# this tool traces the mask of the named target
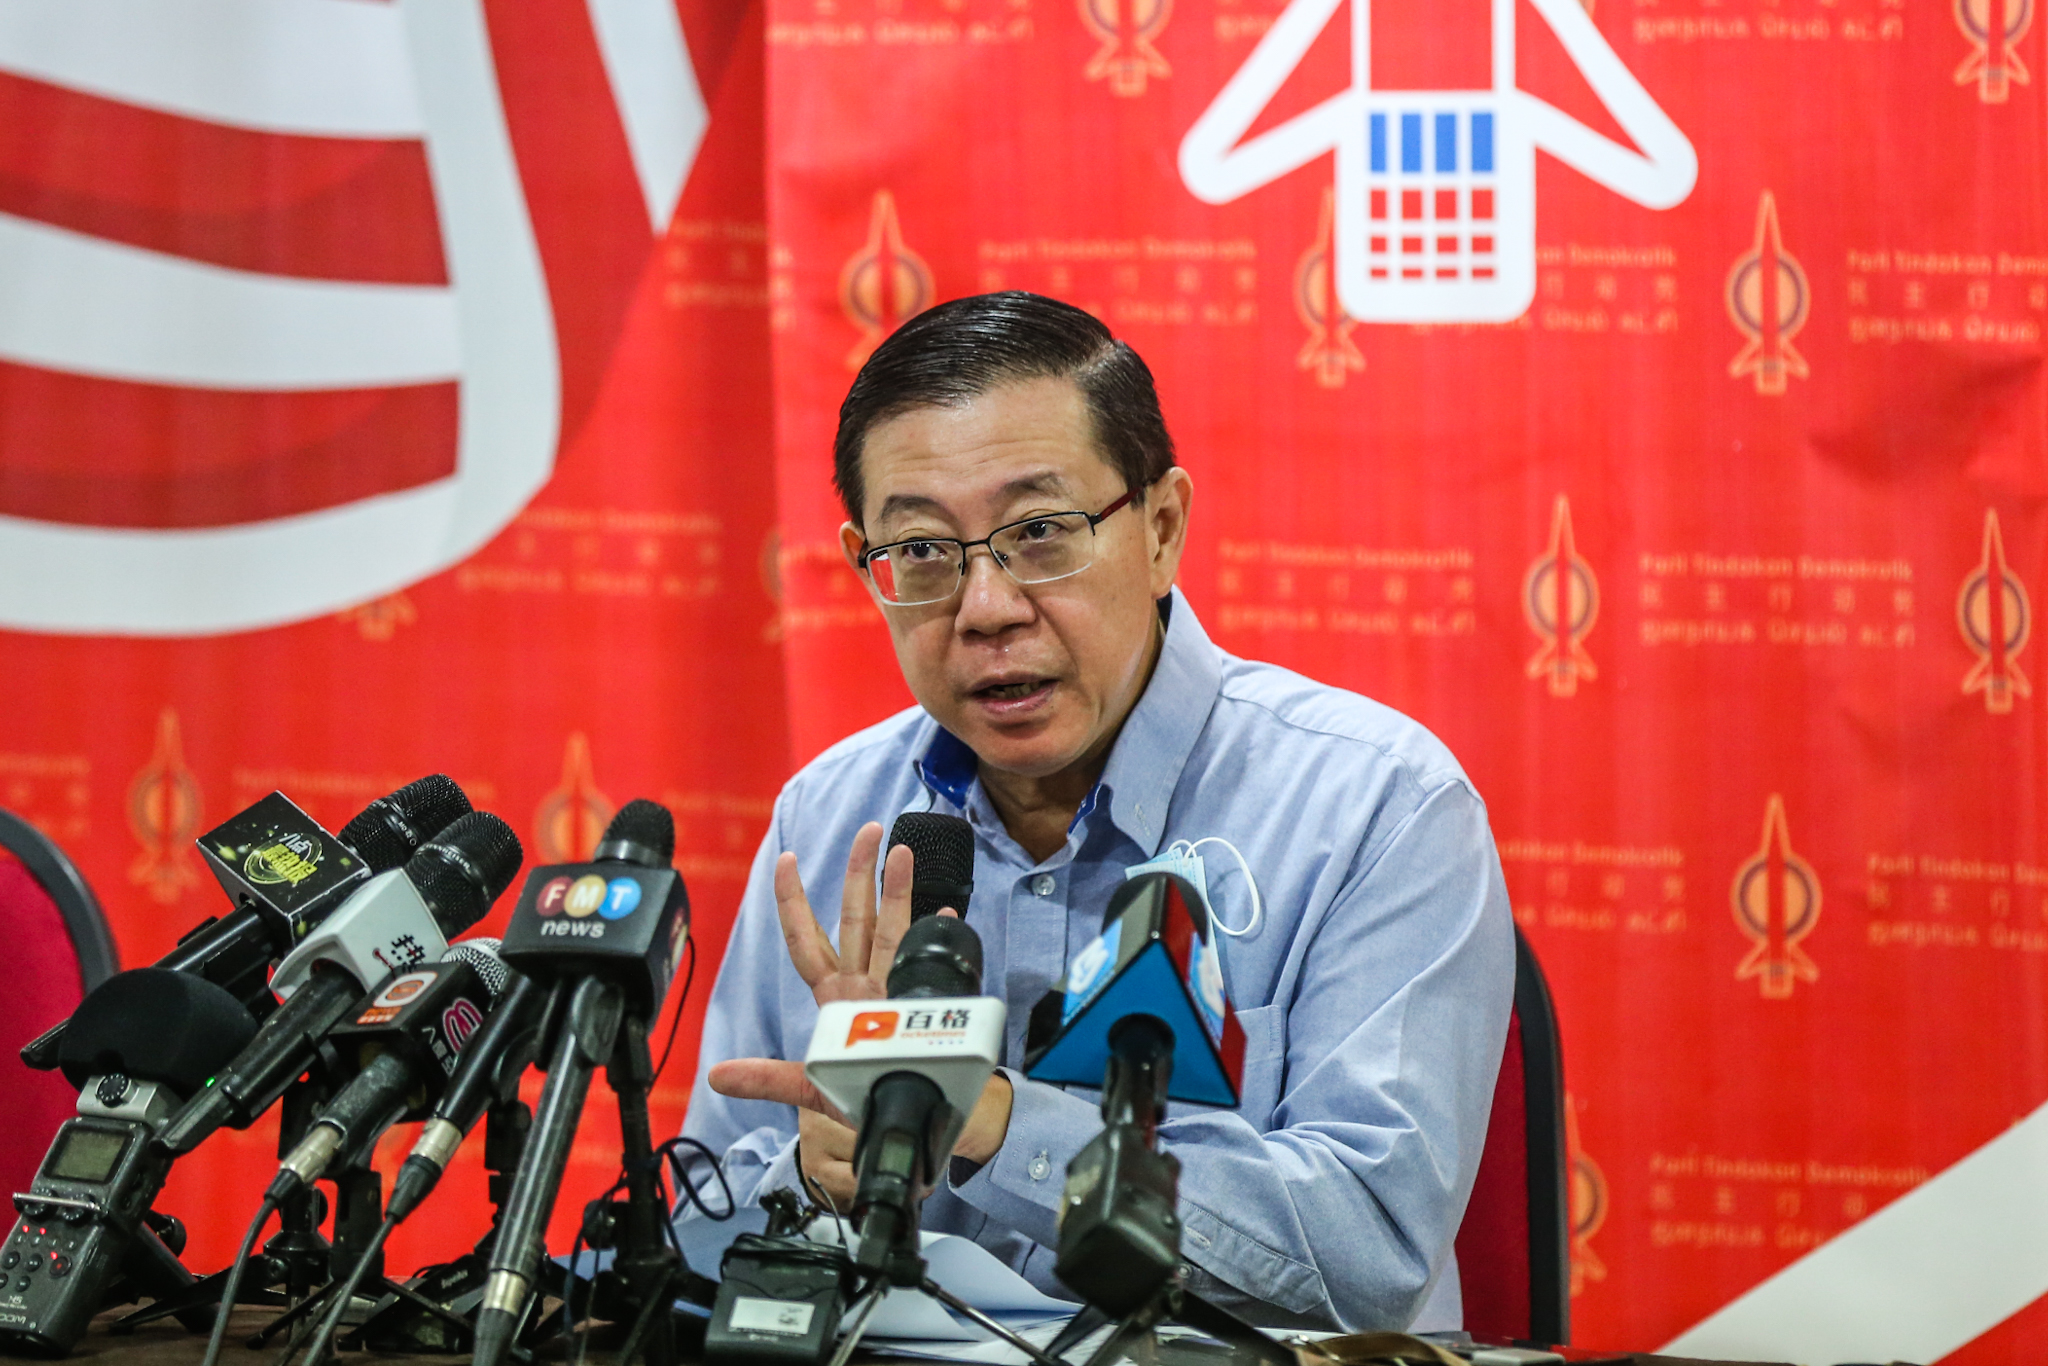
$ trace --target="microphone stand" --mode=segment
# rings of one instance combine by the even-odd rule
[[[318,1228],[325,1214],[325,1195],[310,1187],[285,1200],[279,1208],[280,1227],[252,1260],[237,1295],[239,1303],[270,1306],[288,1306],[330,1280],[331,1247]],[[195,1280],[110,1324],[110,1331],[122,1335],[148,1323],[218,1305],[228,1273],[226,1269]],[[327,1094],[323,1081],[294,1082],[281,1097],[280,1159],[290,1154],[306,1134]]]
[[[1147,1355],[1159,1325],[1172,1318],[1274,1366],[1295,1366],[1292,1352],[1235,1315],[1188,1290],[1180,1254],[1181,1226],[1176,1211],[1179,1161],[1158,1149],[1156,1132],[1167,1098],[1175,1042],[1172,1029],[1154,1016],[1133,1013],[1112,1025],[1101,1108],[1105,1128],[1070,1163],[1055,1272],[1063,1282],[1081,1293],[1087,1305],[1049,1346],[1057,1358],[1106,1324],[1114,1325],[1110,1334],[1091,1356],[1086,1366],[1109,1366],[1120,1357]]]

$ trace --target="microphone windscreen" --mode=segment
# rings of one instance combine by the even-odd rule
[[[652,867],[669,867],[673,861],[675,846],[675,829],[673,814],[662,804],[644,798],[631,800],[615,814],[602,837],[595,855],[599,861],[614,856]]]
[[[434,774],[415,781],[371,803],[340,830],[338,837],[361,857],[373,872],[379,873],[404,866],[418,848],[472,808],[461,788],[446,775]]]
[[[887,990],[891,999],[980,996],[984,968],[982,944],[976,931],[956,917],[934,915],[914,922],[902,940],[887,979]]]
[[[523,848],[509,824],[488,812],[473,812],[459,817],[406,863],[405,872],[434,916],[443,936],[450,939],[480,921],[517,873],[523,859]]]
[[[479,937],[450,944],[442,956],[443,962],[463,962],[470,965],[493,1002],[503,993],[510,973],[499,956],[501,940],[489,937]]]
[[[190,1098],[249,1044],[258,1026],[247,1008],[223,987],[197,975],[152,966],[116,973],[89,993],[70,1017],[61,1044],[60,1065],[68,1081],[77,1088],[96,1075],[118,1072],[136,1080],[159,1082]]]
[[[889,836],[888,849],[906,844],[913,852],[912,919],[918,922],[949,906],[965,917],[972,896],[975,853],[973,829],[964,818],[931,812],[906,812],[898,817]]]

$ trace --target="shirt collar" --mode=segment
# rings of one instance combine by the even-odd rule
[[[1220,692],[1222,656],[1177,588],[1160,605],[1166,631],[1152,677],[1114,745],[1102,779],[1076,812],[1076,826],[1102,805],[1106,796],[1109,818],[1149,856],[1157,852],[1164,833],[1169,805],[1187,760]],[[927,787],[959,809],[967,809],[979,759],[964,742],[934,723],[930,741],[914,767]]]

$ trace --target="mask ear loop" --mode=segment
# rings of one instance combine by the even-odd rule
[[[1210,908],[1210,920],[1222,934],[1235,938],[1251,934],[1259,926],[1262,916],[1262,899],[1255,879],[1243,854],[1228,840],[1222,837],[1205,837],[1188,844],[1189,854],[1197,854],[1202,845],[1216,843],[1229,850],[1239,865],[1251,893],[1252,911],[1247,923],[1242,928],[1234,928],[1224,923],[1216,913],[1214,906]]]

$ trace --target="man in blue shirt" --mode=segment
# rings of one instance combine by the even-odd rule
[[[685,1132],[718,1152],[741,1204],[807,1176],[843,1208],[853,1194],[853,1133],[803,1080],[800,1065],[821,1001],[877,996],[908,918],[910,854],[898,848],[876,876],[883,828],[905,809],[964,815],[976,832],[975,890],[965,913],[985,944],[985,989],[1008,1002],[1007,1062],[1020,1062],[1028,1010],[1093,939],[1125,869],[1200,840],[1224,944],[1227,991],[1247,1036],[1241,1104],[1234,1110],[1173,1104],[1158,1136],[1181,1163],[1179,1198],[1191,1287],[1260,1323],[1331,1328],[1452,1328],[1459,1322],[1452,1245],[1479,1162],[1513,991],[1509,904],[1482,802],[1448,750],[1418,724],[1363,697],[1219,651],[1174,585],[1192,502],[1142,360],[1087,313],[1036,295],[1007,293],[953,301],[914,318],[875,351],[843,403],[835,453],[845,555],[878,600],[917,707],[840,742],[785,786],[754,867],[710,1004]],[[925,1227],[973,1238],[1052,1294],[1058,1211],[1067,1163],[1101,1128],[1096,1102],[1003,1068],[991,1079],[956,1148],[948,1178],[924,1205]]]

